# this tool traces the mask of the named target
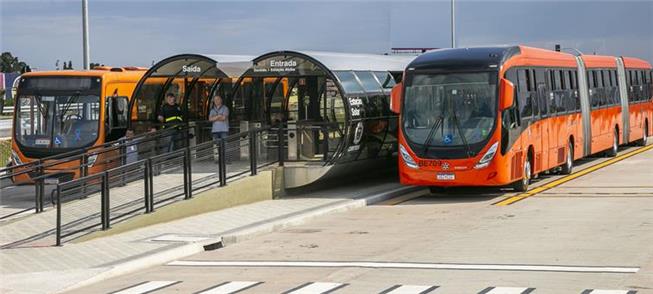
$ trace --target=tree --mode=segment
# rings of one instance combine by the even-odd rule
[[[100,66],[105,66],[104,64],[96,63],[90,63],[89,65],[90,69],[93,69]]]
[[[14,57],[10,52],[3,52],[0,56],[0,72],[7,73],[13,73],[17,72],[21,73],[30,72],[31,70],[30,66],[23,61],[19,61],[18,57]]]
[[[73,61],[69,61],[67,64],[64,60],[63,65],[63,70],[71,70],[73,69],[72,62]]]

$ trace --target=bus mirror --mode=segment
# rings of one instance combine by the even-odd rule
[[[514,102],[514,85],[509,80],[502,78],[500,82],[500,92],[499,90],[500,98],[500,110],[504,110],[509,108],[513,106]]]
[[[390,106],[390,110],[394,113],[399,114],[400,112],[401,100],[402,95],[403,97],[403,83],[397,83],[392,89],[391,93]]]

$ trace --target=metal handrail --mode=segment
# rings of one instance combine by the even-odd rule
[[[56,230],[56,245],[60,246],[63,238],[61,221],[62,199],[62,192],[73,187],[85,187],[90,183],[101,186],[101,222],[102,230],[109,230],[111,221],[109,204],[110,198],[110,174],[127,172],[137,166],[145,166],[143,171],[144,189],[144,202],[145,213],[150,213],[154,211],[153,176],[154,172],[153,165],[163,163],[181,158],[183,162],[184,183],[183,181],[184,199],[191,199],[193,190],[191,151],[201,151],[209,148],[213,150],[215,142],[206,142],[193,146],[186,146],[180,149],[139,160],[130,164],[117,167],[96,174],[88,175],[69,181],[57,184],[55,192],[56,196],[57,221]],[[219,153],[218,160],[218,182],[220,186],[226,185],[227,176],[226,161],[226,145],[228,141],[249,138],[249,169],[250,175],[256,175],[258,171],[257,156],[257,146],[258,135],[273,130],[270,126],[230,135],[218,141],[218,149]],[[283,166],[283,156],[274,161],[265,164],[269,165],[279,162]],[[283,127],[278,125],[276,132],[283,132]],[[283,144],[278,144],[278,149],[283,149]],[[282,151],[278,150],[278,154],[282,156]],[[73,231],[67,235],[78,233]]]
[[[80,159],[83,155],[91,153],[91,155],[104,153],[110,151],[120,148],[121,142],[125,139],[120,139],[108,142],[107,142],[100,145],[83,148],[45,157],[37,160],[19,165],[6,167],[0,169],[0,174],[9,170],[23,168],[30,165],[41,165],[48,164],[43,167],[48,167]],[[139,139],[145,138],[149,141],[173,135],[169,129],[176,128],[179,130],[188,130],[192,128],[189,124],[185,123],[183,124],[173,125],[168,128],[160,130],[155,133],[145,133],[129,138],[130,142],[137,141],[136,143],[129,143],[123,146],[128,146],[140,143],[143,143]],[[197,121],[193,123],[207,123],[210,121]],[[2,178],[8,177],[7,175],[3,175]]]

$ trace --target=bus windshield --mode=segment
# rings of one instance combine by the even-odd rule
[[[77,94],[65,95],[59,93],[55,95],[20,95],[17,99],[17,111],[14,129],[17,141],[23,146],[35,148],[80,148],[94,143],[98,136],[100,112],[100,95],[81,95]]]
[[[497,72],[475,72],[473,73],[416,74],[407,80],[404,108],[402,112],[402,124],[406,138],[413,144],[417,144],[423,148],[422,153],[427,154],[430,147],[462,147],[466,149],[466,153],[471,156],[483,146],[472,146],[484,141],[490,136],[494,126],[497,114]]]

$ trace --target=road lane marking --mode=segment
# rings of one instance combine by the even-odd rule
[[[418,198],[428,195],[429,194],[422,191],[415,191],[410,193],[381,202],[375,205],[377,205],[392,206]]]
[[[649,145],[621,155],[579,171],[573,173],[569,175],[540,186],[528,191],[505,199],[495,203],[496,206],[506,206],[522,200],[560,185],[590,173],[628,158],[647,151],[653,149],[653,145]]]
[[[307,283],[300,286],[287,291],[282,294],[310,294],[329,293],[333,292],[348,285],[348,284],[337,283],[321,282],[310,282],[312,283]]]
[[[526,294],[530,293],[535,290],[535,288],[513,287],[489,287],[478,293],[479,294]]]
[[[438,288],[438,286],[415,285],[396,285],[379,293],[380,294],[424,294],[429,293]]]
[[[111,294],[142,294],[151,292],[182,282],[180,281],[150,281],[146,282],[131,286],[125,289],[116,291],[117,292],[111,292]]]
[[[581,294],[636,294],[637,292],[638,291],[630,290],[604,290],[590,289],[586,289],[588,290],[584,290]]]
[[[524,271],[564,272],[603,273],[637,273],[640,267],[595,266],[578,266],[556,265],[519,265],[497,264],[463,264],[441,263],[418,263],[396,262],[345,262],[313,261],[180,261],[169,262],[167,266],[206,267],[287,267],[340,268],[382,268],[405,269],[424,269],[447,270],[469,270]]]
[[[233,281],[229,282],[226,282],[195,293],[198,294],[231,294],[240,292],[254,287],[263,283],[264,282],[246,281]]]

